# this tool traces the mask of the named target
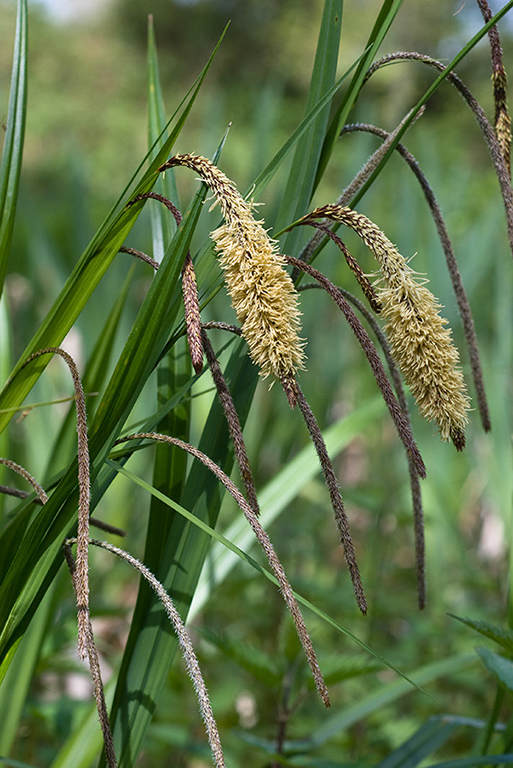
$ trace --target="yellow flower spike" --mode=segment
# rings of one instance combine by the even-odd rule
[[[296,371],[304,365],[303,341],[299,337],[300,324],[297,292],[289,275],[284,268],[285,261],[277,250],[276,242],[269,237],[261,222],[255,221],[251,212],[251,205],[244,200],[232,182],[209,160],[203,157],[189,154],[176,155],[160,167],[160,172],[175,166],[184,166],[196,171],[213,192],[221,208],[225,223],[211,234],[223,268],[230,297],[253,361],[259,366],[263,378],[273,374],[285,385],[293,381]]]
[[[381,304],[381,313],[387,322],[385,328],[393,354],[414,397],[421,413],[425,418],[438,424],[442,439],[447,440],[451,439],[458,450],[463,449],[465,442],[464,429],[468,419],[469,400],[459,362],[459,354],[452,342],[450,329],[446,328],[447,321],[439,315],[440,304],[426,286],[415,281],[413,271],[395,247],[377,226],[365,216],[345,207],[337,205],[328,205],[317,209],[300,221],[323,217],[339,222],[353,229],[377,259],[380,269],[380,277],[378,281],[378,299]]]

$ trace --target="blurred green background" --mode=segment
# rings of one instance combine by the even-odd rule
[[[368,619],[357,616],[325,489],[316,477],[269,530],[295,587],[405,671],[474,649],[476,637],[446,613],[507,623],[511,498],[512,269],[499,190],[485,146],[474,119],[455,91],[445,84],[405,140],[426,173],[443,209],[474,314],[492,413],[493,433],[485,437],[473,413],[466,454],[458,455],[413,413],[414,430],[429,471],[424,485],[429,601],[423,614],[417,612],[407,466],[384,406],[336,460],[372,607]],[[33,2],[30,15],[29,107],[19,205],[6,293],[12,317],[12,357],[16,359],[60,290],[63,282],[147,149],[146,50],[148,12],[153,14],[164,99],[171,114],[202,67],[228,21],[231,25],[176,149],[212,156],[229,122],[232,127],[219,165],[243,192],[302,118],[323,4],[320,0],[117,1],[90,4],[70,1],[53,7]],[[267,682],[288,676],[297,689],[288,738],[307,738],[322,722],[321,704],[303,693],[306,675],[279,596],[249,569],[239,565],[195,620],[194,635],[223,737],[236,764],[265,765],[257,744],[248,760],[248,742],[275,737],[280,687]],[[332,733],[320,759],[375,764],[431,715],[444,713],[486,720],[496,689],[476,659],[454,678],[438,680],[428,688],[435,701],[415,691]],[[74,659],[74,601],[64,577],[59,587],[59,621],[47,630],[45,649],[17,740],[19,760],[48,766],[87,708],[75,680],[85,677]],[[335,309],[319,292],[310,291],[301,299],[309,363],[300,381],[322,426],[373,401],[377,389],[354,339]],[[380,226],[419,272],[429,274],[431,290],[440,298],[461,349],[461,328],[440,245],[418,184],[400,158],[395,157],[358,207]],[[202,766],[209,763],[194,695],[179,663],[174,666],[140,765]],[[406,1],[386,42],[386,50],[417,50],[448,61],[481,25],[479,14],[471,3]],[[259,489],[308,442],[301,421],[287,410],[280,392],[260,383],[246,432]],[[135,594],[135,579],[99,553],[92,568],[95,622],[106,663],[116,667]],[[351,119],[393,129],[433,79],[419,64],[398,64],[377,74],[365,88]],[[60,426],[54,410],[40,408],[13,426],[11,455],[38,477],[45,476],[48,441]],[[68,340],[82,363],[129,268],[128,256],[118,256]],[[357,134],[341,138],[314,203],[333,201],[377,145],[375,138]],[[127,548],[140,556],[148,500],[120,481],[105,501],[104,518],[129,530]],[[345,3],[341,46],[340,74],[360,55],[381,4],[374,0]],[[483,40],[458,71],[491,117],[493,112],[488,45]],[[15,20],[14,3],[0,2],[0,118],[6,117]],[[328,671],[346,653],[352,664],[367,663],[358,649],[326,626],[312,621],[314,642]],[[363,700],[392,675],[389,671],[374,672],[371,658],[368,674],[332,686],[334,710]],[[316,264],[335,282],[351,289],[353,283],[334,245],[329,245]],[[38,383],[30,402],[69,394],[68,379],[58,371]],[[137,264],[121,338],[151,279],[148,267]],[[284,168],[266,191],[259,214],[273,221],[287,174]],[[143,215],[128,245],[150,251],[149,217]],[[447,757],[465,754],[475,737],[467,728],[445,748]],[[204,313],[205,320],[231,317],[226,297],[220,294]],[[501,31],[507,69],[513,61],[512,25],[507,17]],[[193,175],[176,175],[184,202],[197,187]],[[368,272],[374,267],[370,257],[349,235],[346,240]],[[222,512],[225,526],[237,515],[229,501]],[[209,224],[199,224],[196,248],[207,238]],[[199,400],[198,423],[208,407],[208,395]],[[244,647],[260,673],[240,659]],[[503,719],[512,713],[506,702]]]

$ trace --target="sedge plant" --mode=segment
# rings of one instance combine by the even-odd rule
[[[459,453],[466,447],[465,430],[473,412],[459,352],[439,300],[378,224],[362,212],[362,196],[379,178],[394,149],[401,153],[419,181],[441,238],[469,352],[473,386],[484,433],[491,425],[474,322],[445,222],[425,174],[401,141],[406,129],[423,118],[424,106],[446,78],[464,95],[485,136],[502,194],[511,244],[513,216],[509,150],[511,135],[506,96],[506,78],[496,25],[513,3],[493,16],[484,0],[478,0],[485,24],[448,67],[419,53],[391,54],[373,63],[402,2],[384,0],[364,53],[336,80],[342,13],[342,0],[326,0],[305,117],[244,195],[221,168],[226,134],[213,158],[173,149],[178,137],[187,138],[187,122],[217,49],[169,121],[165,120],[152,24],[149,35],[150,149],[141,164],[78,261],[54,303],[12,369],[0,394],[0,425],[4,431],[54,355],[63,358],[72,376],[76,418],[67,417],[54,448],[48,446],[50,470],[42,483],[17,461],[7,457],[0,463],[30,484],[32,493],[6,483],[0,490],[17,502],[4,521],[0,536],[5,557],[0,568],[0,671],[7,681],[40,605],[66,564],[77,602],[79,658],[88,662],[101,727],[83,754],[73,737],[53,763],[85,767],[100,756],[100,765],[135,766],[177,649],[181,650],[196,694],[215,766],[227,765],[222,734],[185,621],[213,538],[279,587],[322,704],[330,708],[330,691],[302,610],[305,605],[339,632],[351,637],[349,630],[294,590],[265,525],[266,513],[245,431],[259,380],[283,389],[284,419],[302,418],[317,458],[316,470],[323,476],[358,610],[365,615],[376,609],[366,592],[361,563],[365,558],[354,543],[343,488],[322,427],[300,384],[310,375],[301,321],[303,302],[320,288],[341,312],[358,342],[406,456],[413,513],[418,600],[421,610],[427,602],[422,482],[429,471],[413,432],[405,384],[421,416],[436,426],[432,440],[450,441]],[[91,588],[90,547],[118,556],[140,573],[141,582],[111,700],[106,696],[92,618],[95,596]],[[121,308],[115,306],[83,374],[61,344],[109,269],[122,261],[130,278],[129,255],[145,261],[155,273],[118,355],[114,346]],[[369,124],[350,124],[347,117],[367,85],[383,65],[397,61],[422,61],[438,73],[426,93],[391,133]],[[27,7],[19,0],[13,77],[1,178],[0,276],[9,271],[10,246],[21,166],[26,105]],[[118,538],[125,532],[101,520],[103,498],[120,474],[146,487],[151,497],[142,559],[113,544],[89,537],[91,524]],[[383,138],[383,143],[335,200],[312,204],[340,137],[362,130]],[[488,32],[491,40],[495,110],[493,125],[453,69]],[[215,530],[225,490],[234,499],[266,556],[268,570]],[[274,222],[254,214],[260,197],[290,152],[294,152],[281,208]],[[339,286],[312,263],[329,242],[334,242],[362,296]],[[294,711],[285,684],[271,764],[299,765],[297,749],[288,745],[287,730]],[[193,444],[194,386],[210,379],[214,396],[197,444]],[[152,209],[154,253],[151,257],[130,243],[133,227],[146,205]],[[454,732],[437,721],[421,728],[413,749],[425,756]],[[375,270],[369,275],[340,233],[341,226],[353,232],[375,259]],[[202,184],[182,211],[177,190],[180,167],[191,170]],[[130,461],[156,443],[151,484],[129,471]],[[203,319],[217,292],[226,291],[235,318]],[[421,669],[414,682],[418,686],[466,662],[467,658]],[[133,426],[133,409],[143,401],[143,388],[156,385],[156,404]],[[196,240],[200,217],[209,216],[210,240],[201,246]],[[226,336],[227,363],[214,344],[212,331]],[[60,466],[58,460],[76,425],[78,440]],[[353,636],[378,662],[398,671],[394,664]],[[313,754],[322,742],[322,728],[302,749]],[[490,717],[483,743],[488,750],[497,723]],[[101,393],[86,414],[86,392]],[[305,245],[300,234],[307,225],[316,230]],[[399,696],[412,682],[403,675],[395,695]],[[34,661],[41,651],[41,642],[32,651]]]

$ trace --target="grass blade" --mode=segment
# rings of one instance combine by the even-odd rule
[[[29,631],[25,635],[9,668],[0,688],[0,754],[8,754],[16,738],[18,727],[24,711],[27,697],[41,650],[41,646],[50,620],[53,592],[51,588],[45,596],[37,611]]]
[[[172,515],[166,540],[161,546],[162,555],[156,575],[173,598],[182,618],[186,617],[211,538],[204,531],[215,526],[222,498],[219,485],[208,469],[195,463],[190,470],[181,500],[183,507],[196,510],[192,520],[177,514]],[[120,768],[133,765],[151,718],[164,680],[177,648],[177,638],[162,631],[152,633],[152,642],[148,644],[146,633],[131,636],[125,654],[111,719]],[[249,361],[244,344],[239,342],[233,352],[225,372],[242,424],[247,416],[257,377],[255,366]],[[213,404],[198,447],[228,472],[233,460],[224,415],[217,399]],[[144,697],[135,699],[127,693],[134,690],[144,691]],[[156,492],[156,496],[168,505],[168,498]],[[129,472],[122,467],[121,472]]]
[[[11,84],[6,131],[0,170],[0,297],[2,293],[7,267],[15,215],[21,169],[25,127],[27,98],[27,39],[28,29],[26,0],[18,0],[16,32]]]
[[[344,81],[357,65],[359,60],[357,60],[325,93],[306,115],[297,127],[257,178],[246,195],[248,197],[257,199],[270,182],[285,159],[325,107],[330,104],[334,96],[340,88]]]
[[[329,118],[329,103],[318,114],[297,143],[296,149],[276,226],[281,229],[289,222],[306,212],[311,199],[316,172]],[[343,0],[325,0],[315,59],[305,111],[307,114],[318,102],[321,97],[333,84],[335,80],[342,21]],[[287,234],[283,247],[286,252],[294,252],[296,244],[302,233],[297,229]]]
[[[118,329],[132,280],[135,264],[129,270],[124,284],[105,322],[87,365],[82,381],[87,398],[87,409],[89,421],[91,419],[98,396],[88,396],[88,393],[99,393],[103,389]],[[47,479],[43,484],[45,488],[49,484],[51,475],[55,475],[56,470],[61,467],[66,467],[72,459],[76,451],[76,431],[74,407],[71,407],[63,423],[55,442],[54,448],[48,463]]]
[[[157,169],[169,153],[184,124],[219,46],[220,41],[189,94],[173,116],[174,127],[160,138],[163,142],[161,148],[150,152],[148,156],[152,158],[149,166],[137,183],[131,181],[120,199],[86,249],[42,324],[22,355],[9,380],[0,394],[0,410],[20,405],[44,369],[44,362],[31,366],[17,375],[24,361],[34,352],[49,346],[58,346],[77,318],[97,285],[107,270],[134,224],[143,206],[143,202],[126,209],[125,204],[138,194],[149,191],[157,178]],[[5,428],[10,419],[9,414],[0,413],[0,432]]]
[[[49,768],[84,768],[90,768],[102,746],[102,737],[98,722],[98,714],[95,706],[91,706],[81,723],[77,725],[72,734],[61,748]],[[105,687],[105,693],[107,705],[111,704],[113,689],[113,685],[110,681]]]
[[[388,684],[369,694],[341,712],[336,714],[317,730],[315,734],[311,739],[305,740],[305,745],[309,748],[320,746],[341,730],[349,727],[363,718],[396,700],[411,691],[411,684],[404,679],[400,679]],[[412,677],[418,686],[427,684],[441,677],[451,675],[475,662],[475,656],[471,654],[460,654],[430,663],[411,672]]]
[[[163,348],[177,321],[179,288],[177,284],[182,260],[187,250],[205,193],[203,188],[198,193],[195,203],[173,241],[166,257],[151,285],[91,426],[89,447],[92,477],[96,477],[106,455],[161,354]],[[0,625],[4,628],[0,637],[0,659],[10,646],[33,610],[40,589],[44,589],[43,581],[51,578],[62,561],[58,555],[61,542],[71,524],[76,511],[74,496],[77,483],[76,466],[74,461],[46,504],[38,513],[17,550],[5,579],[0,588]]]
[[[460,727],[460,722],[448,722],[442,717],[431,717],[415,734],[378,764],[377,768],[413,768],[447,741],[454,731]]]
[[[348,116],[358,97],[366,71],[374,59],[379,48],[382,43],[404,0],[384,0],[383,4],[370,35],[364,54],[361,58],[349,87],[342,100],[333,118],[325,138],[321,153],[314,186],[316,188],[325,170],[342,127],[347,121]]]
[[[141,579],[129,636],[116,686],[113,708],[114,740],[121,728],[115,714],[121,711],[121,721],[127,714],[131,721],[131,735],[129,749],[121,759],[131,761],[138,752],[151,718],[145,705],[126,706],[126,692],[136,686],[143,686],[145,695],[155,701],[176,651],[176,639],[169,631],[167,616],[160,611],[158,598],[145,579]],[[176,392],[187,385],[191,378],[191,367],[185,338],[181,338],[171,348],[159,365],[157,373],[158,402],[160,406],[171,400]],[[152,497],[147,529],[143,562],[153,573],[160,573],[172,519],[168,509],[157,497]],[[158,444],[155,449],[153,484],[163,493],[179,499],[182,494],[187,472],[187,457],[182,452],[166,450],[166,446]],[[150,22],[148,46],[148,74],[149,138],[160,133],[165,114],[158,75],[158,63],[152,26]],[[163,415],[155,426],[156,430],[188,440],[190,420],[190,399]],[[155,255],[170,238],[169,216],[163,217],[160,205],[152,217],[153,251]],[[161,180],[163,194],[176,197],[172,173]],[[135,655],[137,659],[135,684],[132,661]],[[155,651],[148,655],[148,649]]]
[[[148,142],[150,147],[161,144],[158,137],[162,136],[166,123],[166,115],[159,74],[159,69],[153,21],[151,14],[148,21],[148,45],[147,68],[148,102]],[[165,243],[169,243],[176,229],[176,225],[172,216],[166,215],[162,205],[153,203],[150,207],[151,224],[153,245],[153,257],[160,263],[164,255],[165,249]],[[172,169],[165,174],[161,174],[156,185],[157,191],[172,201],[180,211],[180,206],[175,181],[174,171]]]

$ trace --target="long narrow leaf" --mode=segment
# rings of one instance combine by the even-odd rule
[[[442,717],[432,717],[417,730],[415,734],[378,764],[377,768],[413,768],[444,744],[454,731],[460,727],[459,723],[454,721],[448,722]]]
[[[153,281],[91,426],[89,447],[93,480],[97,474],[106,455],[156,363],[177,318],[179,289],[177,285],[181,262],[188,247],[205,192],[200,189],[194,205],[174,239],[167,256]],[[72,464],[63,478],[28,530],[22,547],[18,547],[6,578],[0,588],[0,659],[20,631],[27,613],[33,610],[35,601],[42,586],[41,573],[50,578],[58,566],[56,559],[62,539],[68,530],[76,509],[74,494],[77,482],[76,465]]]
[[[98,714],[95,705],[92,705],[82,721],[74,728],[72,733],[61,748],[49,767],[50,768],[90,768],[97,756],[102,744],[102,737],[98,722]],[[105,696],[108,707],[111,704],[114,686],[111,680],[105,687]]]
[[[355,103],[361,88],[366,71],[374,59],[378,50],[382,43],[404,0],[384,0],[383,4],[369,37],[364,55],[361,57],[351,82],[333,118],[326,136],[323,146],[314,186],[316,188],[326,168],[341,129],[346,122],[349,114]]]
[[[285,159],[325,107],[330,104],[333,97],[340,88],[345,80],[358,64],[359,59],[357,59],[324,95],[319,100],[306,115],[297,127],[274,156],[263,171],[259,175],[255,181],[251,186],[246,196],[257,199],[270,182]]]
[[[6,132],[0,168],[0,297],[2,293],[7,267],[15,215],[21,169],[27,105],[27,0],[18,0],[14,55]]]
[[[317,116],[298,141],[276,226],[280,228],[306,212],[312,196],[313,187],[329,117],[329,104],[327,104]],[[342,20],[343,0],[325,0],[322,20],[306,106],[306,114],[316,105],[321,97],[334,84],[336,73]],[[283,247],[286,252],[292,253],[301,234],[300,230],[296,228],[287,234]]]
[[[117,682],[113,710],[114,736],[116,740],[119,729],[116,725],[116,713],[121,707],[122,719],[128,708],[131,719],[130,761],[137,753],[149,723],[147,707],[126,705],[126,692],[136,686],[144,685],[144,694],[155,701],[176,651],[174,636],[169,633],[167,618],[159,608],[159,600],[145,579],[141,579],[129,636]],[[171,401],[175,393],[187,385],[191,378],[191,367],[185,341],[182,337],[171,348],[159,364],[157,372],[157,395],[159,406]],[[152,497],[146,535],[143,563],[153,572],[160,573],[172,519],[169,509],[157,497]],[[187,457],[183,453],[166,450],[166,446],[158,444],[156,448],[153,471],[153,483],[161,492],[174,498],[181,498],[187,471]],[[158,74],[158,63],[152,25],[150,23],[148,45],[148,79],[149,139],[161,132],[161,124],[164,120],[164,108]],[[154,429],[188,440],[190,423],[190,400],[186,400],[161,417]],[[171,230],[169,213],[164,217],[160,205],[152,217],[153,250],[154,256],[169,241]],[[167,187],[162,190],[166,196],[177,195],[170,177],[159,182]],[[131,661],[134,654],[138,656],[137,675],[144,677],[134,682]],[[142,655],[148,654],[146,659],[142,659],[138,648],[143,640]]]
[[[205,531],[205,526],[214,529],[223,494],[209,470],[195,462],[190,471],[181,501],[182,505],[195,511],[194,522],[178,514],[172,517],[167,538],[161,549],[162,555],[157,576],[173,598],[182,618],[186,617],[211,539]],[[152,645],[147,644],[144,635],[133,635],[125,652],[120,678],[123,684],[118,687],[112,714],[113,734],[120,767],[133,765],[150,721],[166,672],[173,658],[171,641],[176,652],[177,643],[175,638],[162,632],[154,634]],[[257,376],[255,367],[248,358],[244,344],[239,341],[225,370],[226,376],[242,423],[244,423],[252,399]],[[227,425],[221,407],[216,399],[205,424],[199,448],[229,473],[232,461]],[[141,700],[127,695],[134,690],[144,690],[146,696]],[[168,503],[168,498],[156,492],[157,497]],[[200,537],[194,534],[198,527],[202,528]],[[161,659],[160,652],[163,647],[164,651]]]
[[[166,115],[159,74],[159,68],[153,22],[153,18],[150,14],[148,26],[148,46],[147,69],[148,99],[148,142],[151,148],[159,149],[162,141],[159,137],[163,135],[166,124]],[[150,208],[153,249],[153,258],[161,262],[165,251],[166,243],[170,242],[172,236],[176,230],[176,225],[172,216],[164,210],[162,205],[154,203]],[[156,189],[173,202],[180,209],[173,169],[157,179]]]
[[[21,357],[10,378],[0,395],[0,410],[20,405],[44,369],[48,361],[40,359],[37,364],[19,372],[24,361],[34,352],[49,346],[58,346],[77,318],[97,285],[105,273],[134,224],[143,207],[143,203],[126,208],[126,203],[137,195],[151,189],[157,177],[157,169],[169,153],[184,124],[219,46],[219,42],[188,96],[176,112],[172,119],[174,127],[169,133],[167,127],[162,146],[154,156],[148,168],[137,183],[130,182],[122,196],[81,257],[56,301]],[[9,421],[10,415],[0,412],[0,432],[4,429]]]
[[[83,387],[86,394],[88,418],[93,416],[95,403],[98,398],[97,393],[103,389],[107,375],[112,353],[122,314],[127,298],[134,271],[133,267],[128,270],[127,277],[105,322],[89,359],[82,381]],[[76,423],[75,409],[71,407],[63,423],[55,441],[55,445],[48,462],[47,479],[42,485],[49,487],[48,483],[57,468],[67,466],[76,452]]]
[[[320,746],[342,730],[349,727],[370,714],[379,710],[411,691],[411,685],[404,679],[400,679],[381,687],[347,707],[341,712],[335,714],[324,724],[318,728],[313,736],[303,742],[304,747],[309,749]],[[439,678],[445,678],[475,663],[476,659],[473,654],[459,654],[429,663],[411,672],[411,676],[415,681],[417,685],[425,685]]]
[[[51,617],[53,590],[50,589],[39,606],[29,631],[25,634],[14,658],[13,662],[9,668],[0,688],[0,754],[8,754],[16,738],[19,724],[23,714],[42,644]]]

